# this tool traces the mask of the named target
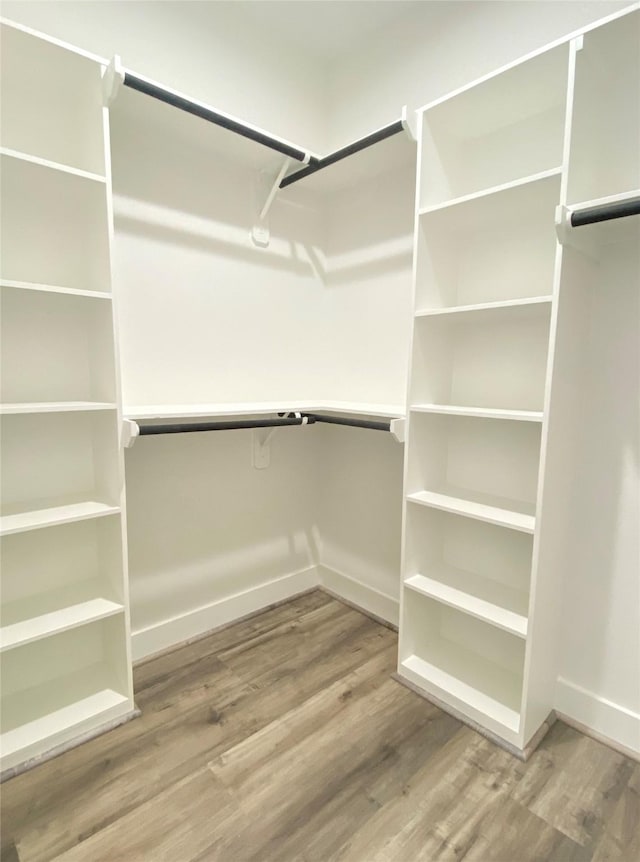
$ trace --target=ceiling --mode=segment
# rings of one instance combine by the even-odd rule
[[[428,2],[428,0],[237,0],[232,4],[236,13],[251,19],[254,26],[258,24],[271,38],[277,34],[285,42],[297,45],[301,51],[310,54],[318,61],[326,61],[346,53],[355,45],[375,31],[381,29],[405,13],[418,2]]]

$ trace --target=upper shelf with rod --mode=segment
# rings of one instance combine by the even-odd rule
[[[161,134],[170,133],[178,137],[197,135],[211,151],[259,169],[271,169],[278,164],[278,155],[289,160],[281,176],[277,176],[276,191],[304,180],[304,185],[320,191],[349,184],[358,178],[379,173],[382,164],[390,165],[414,156],[415,148],[408,143],[414,139],[406,108],[399,119],[361,138],[322,157],[280,137],[124,68],[116,55],[107,67],[104,77],[104,100],[113,110],[126,116],[133,114]],[[350,158],[347,170],[324,172],[327,168],[365,150],[367,154],[355,162]],[[306,178],[322,171],[320,181],[310,183]],[[174,112],[167,110],[167,106],[178,109],[187,119]]]

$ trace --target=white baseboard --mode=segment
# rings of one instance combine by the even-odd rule
[[[399,601],[354,578],[325,565],[318,565],[319,584],[338,597],[389,623],[397,628],[399,621]]]
[[[245,591],[222,598],[205,606],[139,630],[132,632],[132,656],[135,661],[162,651],[239,619],[247,615],[266,608],[275,603],[280,602],[319,585],[318,567],[311,566],[304,570],[279,577]]]
[[[563,678],[558,678],[555,708],[559,718],[591,735],[614,748],[637,759],[640,754],[640,714],[634,712],[597,695]]]

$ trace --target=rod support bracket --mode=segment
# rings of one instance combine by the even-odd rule
[[[113,57],[109,65],[104,68],[102,80],[103,101],[104,107],[110,107],[117,97],[120,90],[124,83],[125,75],[120,56],[116,54]]]
[[[409,111],[407,105],[402,106],[401,121],[403,127],[407,135],[412,142],[417,142],[418,138],[418,120],[417,111]]]
[[[399,443],[404,443],[405,441],[406,419],[403,417],[390,420],[390,431],[395,440]]]
[[[571,218],[572,212],[570,208],[563,204],[559,204],[555,210],[555,228],[558,241],[561,245],[569,244],[569,238],[572,231]]]
[[[122,443],[125,448],[131,448],[140,434],[140,429],[138,424],[134,420],[126,419],[126,418],[122,420]]]

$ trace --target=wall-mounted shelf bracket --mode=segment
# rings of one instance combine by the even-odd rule
[[[270,465],[270,443],[277,429],[277,425],[266,430],[262,429],[255,429],[252,435],[252,464],[255,469],[267,469]],[[299,425],[313,424],[308,417],[304,416],[299,412],[290,412],[286,413],[278,413],[279,419],[292,419],[299,420]]]
[[[254,244],[259,247],[268,247],[270,239],[270,233],[267,218],[272,205],[279,189],[280,183],[286,174],[291,162],[291,157],[286,157],[276,177],[272,182],[267,194],[264,202],[257,216],[257,220],[252,229],[251,237]],[[268,184],[264,182],[264,173],[261,176],[262,181],[258,185],[263,189]]]
[[[409,111],[407,105],[402,107],[401,121],[402,125],[407,135],[412,142],[417,142],[418,136],[418,117],[416,111]]]
[[[102,78],[103,100],[103,104],[108,108],[115,100],[120,90],[124,83],[125,76],[125,72],[119,55],[114,55],[108,66],[104,69]]]

